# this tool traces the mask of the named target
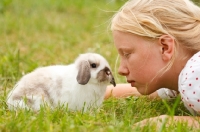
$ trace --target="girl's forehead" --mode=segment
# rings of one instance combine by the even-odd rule
[[[137,35],[133,33],[129,32],[116,31],[116,30],[112,32],[114,39],[118,38],[122,39],[120,38],[130,38],[127,40],[135,39],[139,40],[150,41],[150,39],[146,37]]]
[[[118,31],[114,31],[113,33],[114,43],[117,45],[125,46],[130,44],[133,45],[137,44],[146,43],[153,42],[149,40],[144,37],[140,36],[130,33],[122,32]]]

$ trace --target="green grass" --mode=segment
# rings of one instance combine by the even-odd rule
[[[133,128],[133,124],[143,119],[164,114],[175,115],[189,115],[189,113],[184,107],[179,98],[173,101],[161,101],[155,100],[151,101],[144,97],[139,98],[131,97],[123,99],[116,99],[112,98],[105,100],[102,107],[97,110],[92,110],[85,113],[79,112],[70,112],[66,108],[60,107],[52,111],[48,107],[42,108],[40,112],[35,113],[27,110],[9,111],[5,102],[7,93],[24,74],[31,71],[37,67],[56,64],[67,64],[72,63],[77,56],[81,53],[88,52],[95,52],[103,55],[109,62],[114,72],[117,83],[122,83],[126,80],[116,73],[115,65],[117,56],[117,52],[113,46],[112,35],[108,28],[109,23],[112,16],[125,1],[121,0],[62,0],[2,0],[0,4],[0,89],[0,131],[16,132],[21,131],[27,132],[28,131],[52,131],[56,132],[63,131],[82,131],[112,132],[131,131],[155,131],[155,127]],[[186,132],[193,130],[183,124],[175,124],[167,128],[162,127],[162,131],[175,131]]]

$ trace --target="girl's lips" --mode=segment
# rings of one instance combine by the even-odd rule
[[[134,87],[135,81],[131,80],[127,80],[128,84],[129,82],[133,88]]]
[[[133,87],[134,87],[134,83],[136,82],[132,82],[131,85]]]

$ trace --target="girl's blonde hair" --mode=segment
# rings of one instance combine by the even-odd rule
[[[121,8],[114,16],[111,23],[111,31],[117,30],[119,31],[132,33],[137,35],[142,36],[149,38],[159,38],[161,35],[166,34],[172,36],[175,40],[177,45],[182,44],[178,46],[183,46],[193,51],[200,51],[200,8],[188,0],[131,0],[127,2]]]

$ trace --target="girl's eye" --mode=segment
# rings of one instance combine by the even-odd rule
[[[131,54],[129,53],[124,53],[124,56],[127,57]]]
[[[96,68],[96,64],[94,63],[92,63],[91,66],[92,68]]]

